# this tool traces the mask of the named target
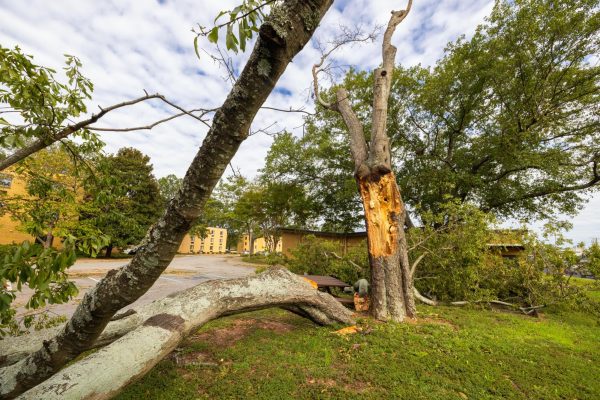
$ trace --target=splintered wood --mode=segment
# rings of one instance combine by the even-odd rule
[[[399,191],[393,173],[389,173],[382,176],[377,180],[373,180],[369,178],[359,180],[359,185],[365,211],[368,236],[369,255],[376,257],[392,255],[396,251],[398,244],[399,217],[402,212],[402,208]]]

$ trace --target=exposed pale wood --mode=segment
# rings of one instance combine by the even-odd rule
[[[404,228],[398,224],[398,216],[402,214],[402,205],[400,199],[400,195],[395,181],[395,177],[393,173],[389,173],[377,179],[365,179],[359,180],[359,187],[365,212],[365,220],[367,225],[369,254],[374,257],[387,256],[392,254],[397,250],[398,244],[398,232]]]

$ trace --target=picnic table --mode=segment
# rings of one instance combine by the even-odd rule
[[[300,275],[304,278],[312,281],[316,283],[319,290],[327,292],[333,296],[331,292],[331,288],[342,288],[340,289],[353,286],[336,278],[331,276],[307,275]],[[351,298],[338,297],[334,296],[336,300],[345,305],[354,305],[354,300]]]

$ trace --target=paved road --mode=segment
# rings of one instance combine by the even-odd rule
[[[166,296],[171,293],[193,286],[203,281],[218,279],[231,279],[246,276],[254,273],[255,267],[240,260],[239,256],[225,255],[182,255],[176,257],[165,271],[148,292],[135,302],[124,309],[134,308]],[[86,291],[95,285],[109,270],[121,267],[126,264],[128,260],[105,260],[83,259],[77,261],[69,270],[69,274],[80,290],[77,297],[67,304],[49,305],[45,308],[57,314],[70,316]],[[17,297],[14,303],[17,307],[17,315],[22,315],[28,312],[23,306],[32,293],[29,289],[24,289]]]

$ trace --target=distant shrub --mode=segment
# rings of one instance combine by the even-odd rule
[[[349,248],[346,254],[342,253],[339,246],[336,242],[319,239],[313,235],[307,235],[292,252],[293,257],[289,259],[288,267],[292,272],[300,274],[323,275],[330,275],[348,283],[353,283],[361,278],[369,278],[370,274],[368,264],[368,258],[365,244],[358,246]]]

